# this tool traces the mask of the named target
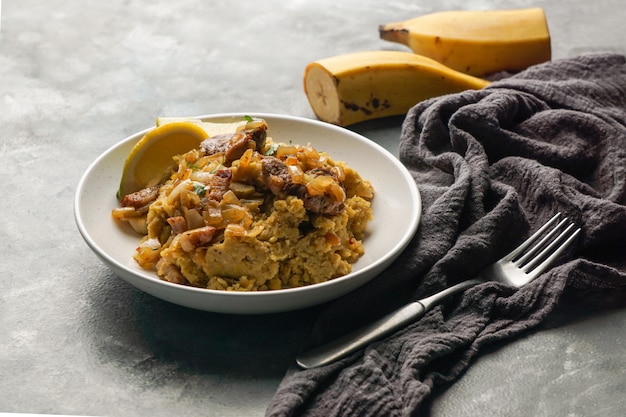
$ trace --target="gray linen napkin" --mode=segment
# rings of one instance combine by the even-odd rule
[[[559,210],[583,228],[576,246],[551,269],[520,291],[492,282],[474,287],[400,332],[334,364],[312,370],[289,369],[268,408],[267,416],[398,416],[419,415],[434,387],[454,382],[487,345],[513,337],[540,324],[550,314],[564,292],[626,288],[626,56],[608,55],[583,56],[539,65],[480,90],[449,95],[417,104],[406,117],[401,137],[400,158],[414,176],[423,197],[423,214],[417,235],[400,259],[372,282],[324,307],[309,344],[316,345],[365,323],[401,305],[473,276],[484,266],[500,258]]]

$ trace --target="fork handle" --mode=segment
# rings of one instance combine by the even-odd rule
[[[425,298],[410,303],[381,318],[374,322],[300,355],[296,360],[297,364],[304,369],[314,368],[328,364],[345,357],[373,342],[392,334],[424,316],[431,309],[449,297],[482,282],[478,280],[467,280]]]

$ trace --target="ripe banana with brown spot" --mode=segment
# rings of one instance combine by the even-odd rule
[[[451,68],[471,75],[482,76],[502,71],[516,72],[551,59],[551,39],[545,14],[542,8],[480,11],[448,11],[424,15],[406,21],[386,24],[379,27],[379,32],[382,39],[406,45],[416,54],[429,57]]]
[[[306,66],[304,77],[304,90],[314,113],[320,120],[342,126],[373,119],[406,114],[409,109],[419,102],[430,98],[471,89],[481,89],[491,83],[485,80],[455,71],[431,59],[408,52],[392,51],[367,51],[336,56],[315,61]]]

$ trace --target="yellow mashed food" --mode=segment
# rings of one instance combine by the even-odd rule
[[[113,216],[120,221],[127,221],[143,236],[133,257],[141,267],[155,271],[161,279],[180,284],[219,290],[242,291],[274,290],[297,287],[326,281],[350,273],[353,264],[364,252],[363,240],[368,222],[372,219],[371,201],[374,194],[372,185],[344,162],[334,160],[327,154],[308,146],[275,143],[267,135],[267,123],[255,119],[239,132],[206,139],[199,148],[175,157],[175,168],[166,181],[128,195],[121,200],[121,207],[113,211]]]

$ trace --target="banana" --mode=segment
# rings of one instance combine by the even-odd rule
[[[429,57],[453,69],[472,75],[481,76],[502,71],[516,72],[535,64],[551,60],[551,40],[545,13],[541,8],[482,11],[451,11],[429,14],[401,22],[391,23],[379,26],[380,39],[407,45],[414,53]]]
[[[364,51],[331,57],[312,62],[306,66],[304,74],[304,89],[309,102],[315,114],[320,120],[341,126],[345,126],[372,119],[406,114],[409,109],[419,102],[429,98],[471,89],[480,89],[490,84],[488,81],[452,70],[434,60],[408,52],[392,51]]]

